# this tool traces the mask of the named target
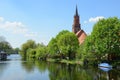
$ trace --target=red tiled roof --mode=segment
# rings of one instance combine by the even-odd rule
[[[87,35],[86,34],[83,30],[79,30],[76,34],[76,35],[78,38],[80,44],[82,44],[83,43],[85,38],[86,38]]]

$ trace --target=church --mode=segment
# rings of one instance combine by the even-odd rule
[[[78,38],[79,42],[79,44],[82,44],[87,36],[88,35],[84,32],[85,31],[81,29],[81,26],[78,12],[77,5],[76,7],[76,11],[75,12],[74,19],[72,27],[72,32],[75,33]]]

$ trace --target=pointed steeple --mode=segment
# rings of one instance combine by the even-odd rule
[[[76,14],[74,15],[78,16],[78,12],[77,5],[76,6]]]
[[[87,35],[86,34],[84,31],[84,30],[81,29],[80,18],[79,17],[77,5],[76,6],[75,12],[74,19],[72,27],[72,32],[75,33],[79,41],[79,44],[82,44],[84,41]]]
[[[76,9],[74,17],[74,22],[72,27],[72,31],[76,34],[80,29],[81,31],[81,26],[79,20],[79,18],[77,6],[76,4]]]

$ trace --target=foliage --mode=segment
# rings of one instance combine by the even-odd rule
[[[57,43],[57,39],[53,38],[52,38],[49,43],[48,46],[48,48],[49,56],[52,57],[59,53],[60,53],[59,50]]]
[[[38,47],[36,50],[36,56],[35,54],[36,58],[37,59],[46,60],[47,56],[47,51],[48,53],[47,48],[46,46],[42,47]]]
[[[27,58],[26,57],[28,53],[27,52],[31,47],[31,49],[35,49],[36,48],[36,44],[35,41],[31,40],[29,40],[21,46],[21,48],[20,53],[23,58]]]
[[[74,59],[75,58],[75,54],[79,45],[78,39],[77,38],[75,34],[70,32],[68,32],[63,35],[61,35],[58,41],[58,45],[60,50],[62,54],[67,55],[68,58],[70,59]]]
[[[75,57],[75,56],[78,46],[79,45],[78,40],[75,34],[70,32],[66,30],[62,30],[64,31],[59,32],[57,36],[54,38],[52,38],[48,45],[49,54],[57,57],[63,58],[68,57],[70,59],[76,58]]]
[[[108,55],[114,54],[116,55],[120,55],[120,19],[119,19],[115,17],[111,18],[105,19],[100,20],[94,25],[93,30],[90,36],[88,38],[87,36],[86,43],[86,47],[85,47],[87,52],[92,53],[95,55],[96,55],[97,58],[101,58],[107,54]]]
[[[76,58],[79,59],[84,59],[87,55],[87,53],[85,51],[85,44],[84,43],[80,45],[79,46],[77,50]]]
[[[63,30],[61,31],[56,35],[56,39],[59,40],[59,38],[63,35],[67,33],[71,33],[67,30]]]
[[[9,42],[7,42],[3,36],[0,36],[0,51],[4,51],[9,54],[11,54],[13,51],[12,47]]]
[[[31,40],[29,40],[21,46],[21,48],[20,53],[23,59],[26,59],[27,57],[28,60],[33,59],[42,59],[40,58],[45,59],[47,55],[48,50],[47,52],[47,47],[42,43],[36,44],[35,41]]]
[[[68,30],[63,30],[57,34],[56,37],[51,39],[48,45],[49,58],[50,57],[55,58],[59,58],[63,57],[63,56],[60,51],[58,44],[58,41],[60,37],[66,33],[70,33],[69,32]]]
[[[36,53],[36,49],[31,49],[30,47],[27,51],[27,57],[30,58],[35,58]]]
[[[15,54],[18,54],[20,50],[19,48],[14,48],[13,50]]]

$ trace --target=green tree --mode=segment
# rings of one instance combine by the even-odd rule
[[[51,39],[48,45],[48,48],[49,56],[53,58],[63,58],[64,57],[62,53],[61,53],[58,45],[58,41],[62,35],[67,34],[65,33],[69,33],[69,31],[67,30],[63,30],[59,32],[56,36],[56,37]]]
[[[60,58],[61,59],[65,58],[74,59],[77,52],[77,47],[78,49],[79,44],[78,40],[75,34],[70,32],[67,30],[63,30],[57,34],[56,37],[51,39],[48,45],[48,47],[49,55],[55,58]]]
[[[52,38],[49,43],[48,46],[48,48],[49,56],[52,57],[60,53],[57,43],[57,40],[54,38]]]
[[[59,40],[59,38],[63,35],[67,33],[69,33],[69,31],[67,30],[63,30],[61,31],[56,35],[56,39]]]
[[[74,33],[68,32],[64,34],[59,37],[58,41],[58,45],[61,53],[67,56],[70,60],[75,58],[75,56],[77,49],[79,45],[79,43],[77,37]]]
[[[87,53],[85,51],[85,44],[83,43],[80,45],[79,45],[76,56],[77,59],[84,59],[87,55]]]
[[[27,51],[27,58],[34,58],[35,60],[36,56],[35,58],[36,53],[36,49],[31,49],[30,47]]]
[[[114,57],[112,56],[119,55],[120,55],[120,19],[116,18],[118,17],[114,17],[112,18],[104,19],[100,20],[94,25],[93,30],[91,34],[87,39],[86,44],[86,51],[90,51],[89,52],[94,54],[98,57],[96,58],[101,58],[106,55],[110,56],[107,58],[111,59]]]
[[[5,51],[6,53],[11,54],[13,51],[13,49],[9,42],[6,41],[5,38],[6,37],[0,36],[0,51]]]
[[[18,54],[20,50],[19,48],[15,48],[13,49],[15,54]]]
[[[36,59],[45,60],[47,59],[47,54],[48,56],[47,52],[48,54],[47,47],[45,46],[43,47],[38,47],[36,50],[36,56],[35,54],[36,58]]]
[[[8,49],[12,49],[11,45],[7,42],[6,41],[2,41],[1,43],[0,41],[0,50],[5,51],[10,50]]]
[[[30,49],[35,49],[36,48],[36,44],[35,41],[31,40],[28,40],[26,43],[22,44],[21,48],[20,53],[23,58],[26,58],[27,56],[27,51]]]

